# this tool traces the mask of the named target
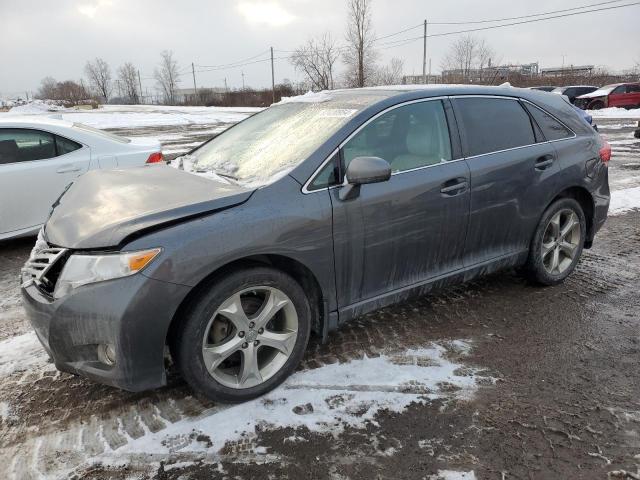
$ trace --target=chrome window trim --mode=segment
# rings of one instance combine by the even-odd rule
[[[506,152],[535,146],[545,144],[562,141],[573,139],[577,137],[576,133],[556,117],[534,103],[523,98],[493,95],[479,95],[457,95],[448,97],[452,99],[461,98],[494,98],[507,99],[515,101],[523,101],[539,109],[553,118],[570,131],[573,136],[555,140],[547,140],[540,142],[494,151],[488,152],[481,154],[464,157],[467,160],[494,154]]]
[[[443,96],[433,97],[411,100],[390,106],[375,115],[362,124],[334,149],[309,178],[305,183],[301,190],[303,194],[310,194],[327,190],[347,185],[346,177],[342,184],[319,188],[320,189],[309,190],[308,187],[320,172],[343,146],[347,143],[358,133],[371,122],[372,122],[382,115],[400,107],[412,104],[438,100],[443,100],[450,97],[445,95]],[[401,173],[418,170],[427,167],[441,165],[439,164],[430,165],[400,172],[392,173],[392,176]],[[449,161],[440,163],[448,163],[455,160]]]
[[[310,194],[318,192],[326,191],[344,186],[348,184],[345,178],[342,184],[334,185],[312,190],[308,190],[309,185],[339,150],[354,136],[369,123],[373,121],[380,116],[396,108],[410,104],[436,100],[464,98],[494,98],[525,102],[542,111],[558,122],[571,132],[573,136],[554,140],[546,140],[541,142],[494,151],[484,153],[441,162],[436,164],[428,165],[407,170],[394,172],[390,175],[394,176],[400,174],[412,172],[463,160],[467,160],[480,157],[526,148],[543,144],[559,142],[573,139],[577,137],[576,133],[563,122],[555,116],[531,101],[520,97],[516,97],[499,95],[490,95],[474,94],[472,95],[449,95],[412,100],[391,106],[375,115],[360,126],[351,134],[335,149],[331,153],[313,173],[305,183],[302,189],[302,194]]]

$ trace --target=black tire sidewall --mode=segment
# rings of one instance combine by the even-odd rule
[[[281,271],[267,267],[254,267],[234,272],[205,286],[185,313],[184,320],[178,333],[178,337],[174,343],[174,358],[183,377],[193,389],[214,400],[230,403],[246,401],[264,394],[281,384],[295,369],[303,357],[311,330],[311,311],[308,300],[302,288],[293,278]],[[289,297],[295,307],[298,318],[298,338],[289,359],[277,373],[260,385],[244,389],[236,389],[225,386],[216,381],[208,372],[202,356],[202,343],[205,331],[212,316],[222,303],[236,292],[249,288],[259,286],[267,286],[279,289]]]
[[[545,210],[538,225],[531,244],[526,268],[529,278],[538,283],[545,285],[556,285],[564,281],[574,270],[581,256],[586,236],[586,221],[584,213],[579,203],[574,198],[564,198],[556,201]],[[566,209],[571,209],[578,216],[580,225],[581,235],[581,241],[574,259],[571,265],[563,272],[557,275],[550,274],[543,266],[541,253],[540,255],[545,230],[551,218],[559,211]]]

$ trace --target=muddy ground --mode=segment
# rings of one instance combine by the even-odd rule
[[[114,452],[131,441],[186,418],[204,418],[220,407],[193,395],[175,374],[166,388],[134,395],[60,373],[43,362],[0,379],[0,405],[7,405],[11,413],[0,415],[0,473],[5,466],[11,478],[34,478],[69,468],[77,478],[321,478],[333,479],[388,478],[446,478],[443,470],[471,472],[479,479],[575,479],[634,478],[640,464],[640,218],[638,211],[608,219],[591,250],[586,251],[575,273],[562,286],[541,288],[529,284],[511,270],[367,315],[332,334],[326,346],[313,339],[300,371],[306,371],[320,367],[455,339],[467,339],[473,347],[462,363],[479,370],[494,381],[481,383],[472,398],[447,397],[415,403],[401,413],[381,410],[362,427],[328,428],[320,432],[303,429],[260,427],[216,451],[195,455],[175,454],[125,458],[125,466],[90,464],[86,461],[107,450]],[[0,244],[0,341],[30,331],[19,306],[16,276],[33,242],[29,239]],[[622,143],[612,166],[612,185],[635,186],[640,182],[624,170],[633,171],[640,161],[637,144]],[[616,125],[610,137],[630,138]],[[205,446],[211,439],[203,434],[196,439]],[[291,411],[291,415],[304,414],[304,408]],[[101,434],[108,446],[95,440]]]

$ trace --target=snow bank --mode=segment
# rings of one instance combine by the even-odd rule
[[[68,121],[82,123],[97,128],[122,128],[224,123],[227,124],[239,122],[248,116],[261,110],[261,108],[209,107],[186,107],[143,105],[122,106],[118,105],[106,105],[96,110],[77,110],[34,102],[29,104],[12,108],[9,112],[0,113],[0,117],[14,115],[51,115],[51,111],[55,110],[58,118]]]
[[[459,350],[469,350],[468,342],[458,341],[455,345],[449,342],[403,352],[399,354],[354,360],[343,364],[334,364],[294,374],[281,387],[261,398],[231,407],[216,406],[199,417],[181,420],[156,433],[149,433],[98,459],[107,463],[122,463],[123,455],[132,458],[153,454],[161,455],[193,452],[214,453],[230,441],[236,441],[247,435],[255,435],[256,427],[305,427],[312,431],[324,431],[339,432],[347,425],[360,428],[372,420],[380,410],[387,409],[394,412],[401,412],[412,403],[444,398],[468,399],[477,388],[479,377],[476,370],[455,362],[451,358],[459,355]],[[208,442],[194,440],[197,435],[205,435]],[[471,477],[448,477],[442,478],[475,478]]]
[[[640,209],[640,187],[633,187],[630,188],[611,191],[611,198],[610,202],[609,215],[619,215],[633,210]]]
[[[6,340],[0,341],[0,379],[19,371],[24,371],[39,366],[43,366],[47,363],[48,356],[34,332],[30,332],[25,334],[12,337]]]
[[[474,471],[466,472],[447,470],[439,470],[437,475],[431,475],[428,480],[476,480],[476,477]]]
[[[597,110],[588,110],[588,113],[594,118],[636,118],[640,120],[640,108],[630,109],[629,110],[622,108],[613,107]]]
[[[55,111],[61,111],[66,109],[60,106],[51,104],[47,104],[41,101],[35,101],[26,104],[12,107],[5,115],[23,115],[44,114],[48,114]]]

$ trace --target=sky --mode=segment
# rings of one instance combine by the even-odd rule
[[[185,74],[181,78],[181,87],[192,87],[191,62],[195,64],[197,86],[223,87],[225,78],[230,88],[241,87],[243,80],[248,87],[268,87],[271,82],[270,64],[268,50],[272,45],[275,50],[275,79],[296,81],[303,78],[286,59],[290,52],[308,39],[328,32],[340,43],[344,43],[347,17],[346,0],[66,0],[0,0],[0,49],[2,61],[0,69],[0,97],[7,98],[37,89],[43,76],[51,76],[58,80],[83,78],[85,61],[98,57],[105,59],[114,70],[124,62],[132,62],[141,72],[143,89],[154,90],[153,71],[159,62],[161,50],[171,50]],[[640,4],[630,7],[477,32],[495,52],[493,63],[520,63],[539,62],[541,67],[590,64],[622,71],[640,61]],[[604,0],[456,0],[438,2],[423,0],[372,0],[372,24],[377,38],[418,25],[426,18],[430,22],[473,21],[527,15],[597,3]],[[394,57],[403,58],[405,74],[419,74],[422,70],[422,40],[389,48],[384,42],[421,36],[422,26],[378,42],[378,62],[385,63]],[[443,57],[457,35],[429,38],[427,48],[433,73],[439,73]],[[478,26],[429,25],[429,35]],[[259,62],[240,67],[203,71],[210,67],[249,59]],[[604,6],[624,5],[635,1],[625,0]]]

